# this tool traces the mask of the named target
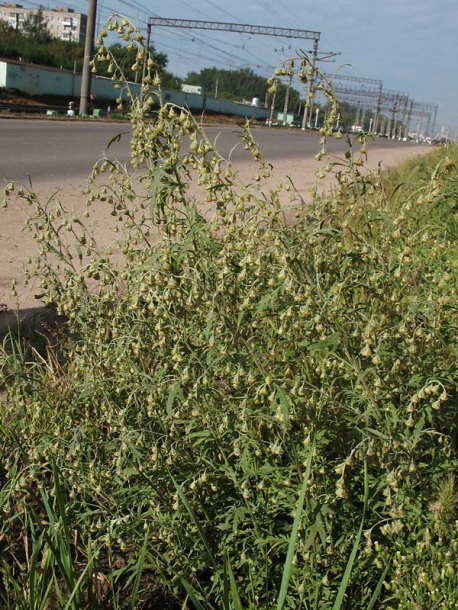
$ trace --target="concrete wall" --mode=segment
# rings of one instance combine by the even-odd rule
[[[16,89],[30,95],[56,95],[66,97],[70,100],[79,98],[81,87],[81,75],[65,70],[37,66],[23,62],[10,60],[0,60],[0,86],[9,89]],[[208,111],[213,113],[233,115],[261,120],[266,120],[269,116],[271,110],[236,102],[181,91],[169,90],[162,90],[162,98],[164,102],[170,102],[182,107],[186,107],[193,111]],[[115,102],[119,96],[124,101],[129,100],[125,84],[118,90],[110,78],[93,75],[91,81],[91,93],[96,96],[95,105],[97,107],[97,99]],[[137,83],[128,83],[133,96],[139,95],[141,91],[141,85]]]
[[[248,118],[267,119],[270,113],[269,109],[259,107],[218,98],[207,98],[206,109],[209,111],[220,114],[233,114]]]
[[[16,89],[30,95],[55,95],[72,96],[74,92],[79,91],[80,85],[80,76],[68,71],[36,66],[24,62],[0,61],[0,86],[10,89]]]
[[[91,82],[91,93],[95,95],[96,99],[111,100],[115,100],[120,97],[123,101],[128,101],[127,88],[125,84],[122,84],[120,89],[115,89],[115,83],[110,78],[92,75]],[[141,85],[134,83],[129,83],[129,88],[134,97],[140,95],[141,89]],[[75,97],[79,97],[80,89],[77,89]],[[95,101],[95,105],[97,105],[97,101]]]
[[[36,66],[24,62],[9,60],[0,60],[0,86],[9,89],[15,89],[30,95],[56,95],[66,97],[71,99],[78,98],[81,90],[81,74],[49,67]],[[117,90],[110,78],[93,75],[91,81],[91,91],[98,98],[106,100],[115,100],[119,95],[126,102],[128,98],[125,87]],[[140,85],[132,83],[130,87],[134,95],[140,93]]]

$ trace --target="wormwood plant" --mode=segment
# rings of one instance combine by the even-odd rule
[[[132,102],[132,159],[128,166],[103,158],[89,180],[86,219],[77,217],[60,202],[47,208],[26,188],[8,184],[4,201],[10,205],[15,194],[26,199],[34,211],[27,224],[37,240],[39,253],[29,273],[40,277],[42,297],[68,318],[68,338],[56,348],[39,354],[12,340],[1,349],[2,410],[0,479],[1,555],[0,599],[5,607],[18,607],[42,572],[54,575],[44,582],[36,607],[44,607],[60,593],[67,607],[77,598],[81,607],[133,607],[148,603],[186,608],[385,608],[452,607],[457,603],[456,560],[456,352],[456,150],[403,195],[363,168],[364,138],[341,159],[329,161],[322,170],[336,173],[336,192],[307,207],[288,182],[268,192],[261,182],[271,173],[247,125],[239,136],[260,167],[251,185],[239,184],[234,167],[220,156],[199,125],[185,109],[161,102],[160,83],[140,38],[126,20],[114,15],[107,24],[138,49],[138,68],[146,61],[143,94]],[[89,227],[93,206],[107,207],[113,216],[113,244],[100,250]],[[319,81],[334,106],[322,134],[320,159],[327,161],[326,141],[340,112],[330,82]],[[280,70],[298,69],[303,79],[321,77],[304,57],[287,62]],[[286,226],[283,215],[285,196],[296,211],[296,223]],[[102,32],[94,62],[111,61]],[[121,83],[117,65],[111,64],[114,81]],[[23,543],[34,546],[32,563]],[[200,195],[190,195],[192,185],[200,188]],[[57,561],[63,548],[67,563]]]

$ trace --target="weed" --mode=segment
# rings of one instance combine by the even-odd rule
[[[60,604],[98,606],[97,582],[107,583],[104,607],[134,607],[136,603],[151,603],[165,592],[183,608],[411,608],[434,601],[450,608],[457,602],[455,533],[456,405],[456,176],[454,148],[410,179],[408,189],[364,168],[364,136],[348,139],[349,151],[345,158],[327,161],[326,142],[340,111],[329,81],[319,80],[333,106],[318,155],[337,179],[336,191],[307,207],[291,186],[264,191],[261,183],[272,171],[246,125],[239,137],[258,163],[260,180],[247,187],[186,110],[166,103],[151,117],[151,110],[161,97],[159,79],[138,35],[126,20],[114,15],[108,25],[138,47],[137,64],[147,66],[142,97],[130,100],[133,131],[130,167],[105,159],[95,167],[89,183],[87,217],[95,204],[112,209],[115,244],[99,251],[86,219],[75,218],[62,204],[42,205],[28,189],[19,191],[35,212],[27,223],[40,248],[33,272],[41,278],[42,296],[67,318],[72,339],[59,346],[59,359],[0,351],[6,393],[2,399],[0,491],[3,598],[6,608],[29,598],[32,581],[42,606],[56,595]],[[285,191],[296,214],[296,222],[288,227],[282,217]],[[301,75],[318,79],[321,75],[305,57],[297,59]],[[202,187],[202,199],[188,195],[192,179]],[[102,43],[94,61],[113,61]],[[112,65],[113,79],[123,88],[119,67]],[[5,194],[9,206],[17,189],[12,183]],[[19,551],[24,539],[33,551]]]

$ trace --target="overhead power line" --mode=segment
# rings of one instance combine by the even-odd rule
[[[150,17],[148,20],[148,47],[152,26],[173,27],[179,28],[213,30],[260,35],[275,36],[287,38],[305,39],[309,39],[313,40],[313,49],[311,55],[311,61],[312,75],[316,63],[318,52],[318,45],[321,33],[317,31],[266,26],[261,26],[236,23],[230,23],[195,20],[172,19],[156,17]],[[302,130],[305,130],[307,118],[308,109],[306,104],[304,111]],[[312,90],[313,76],[308,80],[309,96]],[[288,86],[288,95],[291,82],[291,80]]]

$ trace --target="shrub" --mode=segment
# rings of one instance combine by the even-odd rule
[[[68,319],[67,338],[41,355],[11,340],[2,351],[1,481],[3,601],[7,608],[30,594],[32,563],[21,541],[36,545],[35,563],[53,560],[49,593],[64,579],[61,595],[92,607],[152,603],[165,592],[184,607],[211,608],[381,608],[452,607],[456,600],[455,488],[456,448],[456,168],[452,157],[440,158],[431,178],[416,182],[416,191],[385,188],[380,176],[363,170],[364,136],[358,136],[361,152],[350,148],[345,160],[327,164],[338,180],[335,193],[306,206],[289,183],[266,194],[261,181],[249,187],[239,183],[233,166],[224,160],[186,110],[165,103],[148,119],[159,82],[149,61],[143,98],[132,101],[132,166],[143,177],[139,186],[129,169],[106,159],[94,169],[89,188],[87,216],[93,205],[111,206],[117,240],[114,247],[99,251],[87,223],[67,212],[61,203],[49,210],[29,190],[19,189],[35,210],[28,222],[40,249],[34,268],[41,280],[43,297]],[[260,179],[271,171],[246,125],[240,136],[258,164]],[[326,155],[325,141],[340,110],[329,82],[321,82],[334,106],[323,134],[321,158]],[[296,211],[296,222],[288,227],[283,217],[285,193]],[[203,200],[188,195],[193,178],[202,186]],[[128,24],[114,16],[110,25],[130,36]],[[102,37],[97,60],[109,61]],[[307,58],[301,58],[299,71],[311,70]],[[53,542],[49,527],[64,539]],[[18,188],[7,186],[7,201]],[[138,61],[148,60],[140,45]],[[60,546],[68,560],[58,562]]]

